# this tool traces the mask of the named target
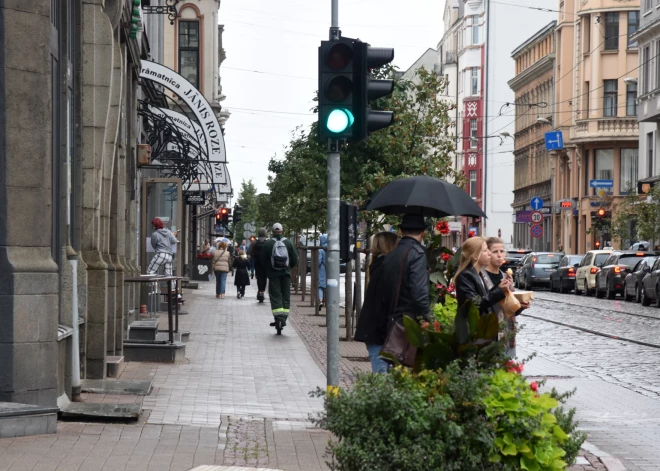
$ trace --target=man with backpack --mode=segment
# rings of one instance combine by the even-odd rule
[[[261,304],[264,300],[264,292],[266,287],[267,279],[266,269],[261,260],[262,250],[266,242],[266,228],[260,228],[258,234],[258,239],[252,242],[249,247],[249,256],[254,265],[254,270],[256,274],[257,280],[258,293],[257,298]]]
[[[265,267],[269,285],[269,294],[274,321],[271,325],[275,327],[280,335],[281,328],[285,326],[288,317],[290,305],[291,268],[296,267],[298,260],[298,256],[291,241],[283,237],[282,233],[283,229],[281,224],[275,223],[272,228],[273,237],[266,242],[261,250],[261,263]]]

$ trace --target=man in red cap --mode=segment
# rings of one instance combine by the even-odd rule
[[[155,253],[154,257],[151,261],[147,270],[147,274],[157,274],[164,263],[166,276],[172,276],[172,255],[173,257],[172,245],[179,243],[176,238],[177,230],[173,233],[168,229],[164,227],[162,220],[159,218],[154,218],[151,222],[154,231],[151,237],[151,243]]]

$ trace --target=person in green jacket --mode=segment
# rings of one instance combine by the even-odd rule
[[[286,325],[290,307],[291,268],[295,267],[298,262],[298,255],[291,241],[283,237],[282,233],[283,229],[281,223],[275,223],[272,228],[272,238],[266,241],[260,252],[261,260],[262,264],[266,271],[269,283],[269,294],[272,312],[275,320],[271,325],[278,328],[278,334],[282,327]]]

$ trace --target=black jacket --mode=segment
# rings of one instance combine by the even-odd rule
[[[380,256],[373,260],[369,267],[370,279],[366,290],[364,302],[360,313],[354,338],[359,341],[369,344],[383,345],[387,336],[388,326],[388,321],[390,312],[389,305],[386,299],[383,283],[383,268],[384,256]]]
[[[456,280],[455,285],[458,304],[461,306],[470,298],[479,309],[481,316],[485,315],[492,311],[492,306],[505,298],[504,292],[497,286],[489,291],[487,291],[484,283],[480,277],[481,276],[471,264],[463,271],[459,275]]]
[[[419,317],[430,318],[429,276],[424,247],[416,240],[410,237],[403,237],[393,251],[386,255],[383,264],[383,286],[390,307],[397,303],[394,312],[394,317],[397,322],[402,323],[404,313],[416,319]],[[398,303],[395,299],[400,271],[404,254],[410,248],[407,259],[404,263],[402,283]]]
[[[237,270],[234,279],[234,286],[246,286],[250,285],[249,266],[250,264],[248,258],[238,257],[233,261],[233,267]]]

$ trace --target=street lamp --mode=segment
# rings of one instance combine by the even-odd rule
[[[632,77],[627,77],[623,79],[624,83],[629,84],[638,84],[638,78]]]
[[[548,118],[544,118],[539,116],[538,118],[537,116],[537,123],[542,124],[551,124],[551,120]]]

